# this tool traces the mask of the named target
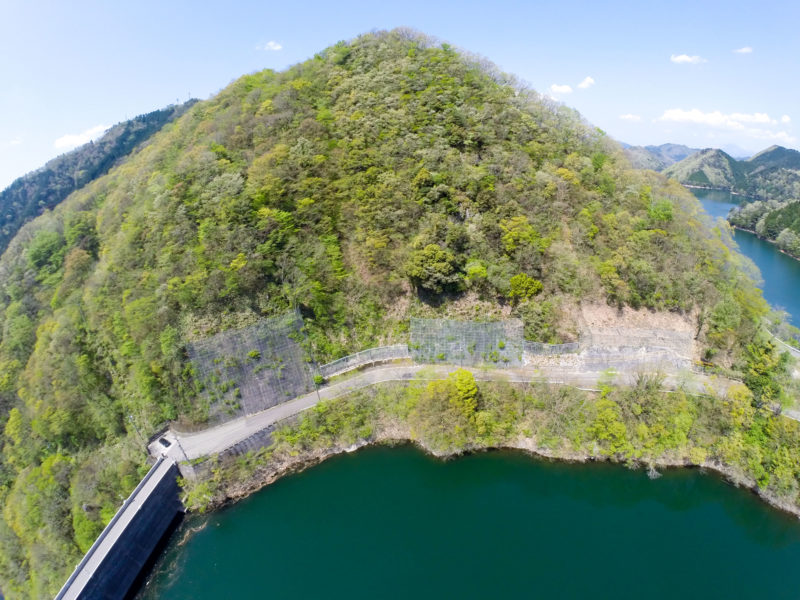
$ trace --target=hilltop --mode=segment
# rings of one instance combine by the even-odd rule
[[[53,159],[37,170],[17,179],[0,192],[0,254],[23,224],[47,210],[54,208],[70,194],[105,173],[166,124],[178,118],[196,101],[192,99],[186,103],[151,112],[114,125],[98,139]]]
[[[408,341],[409,317],[519,318],[527,340],[564,343],[578,336],[573,316],[584,304],[599,303],[678,315],[688,322],[709,363],[749,378],[745,401],[768,406],[780,400],[778,353],[759,332],[767,309],[727,231],[715,230],[686,189],[656,173],[635,171],[617,145],[573,111],[519,85],[491,65],[415,33],[401,30],[367,35],[335,45],[282,72],[266,70],[241,77],[208,101],[198,102],[136,152],[22,228],[0,259],[0,410],[5,423],[0,471],[0,582],[6,594],[37,597],[52,595],[146,468],[144,439],[170,419],[201,426],[209,416],[187,360],[188,343],[295,308],[302,316],[309,360],[323,362],[372,346]],[[763,454],[765,483],[770,483],[771,455]]]

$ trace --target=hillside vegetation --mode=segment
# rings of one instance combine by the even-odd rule
[[[0,193],[0,254],[24,223],[57,205],[73,192],[105,173],[133,150],[165,125],[183,114],[196,100],[192,100],[184,104],[151,112],[113,126],[100,138],[49,161],[43,167],[16,180]]]
[[[774,242],[785,252],[800,259],[800,201],[782,202],[771,200],[773,201],[755,201],[732,211],[728,218],[729,222],[735,226],[756,232],[760,236]]]
[[[203,419],[184,351],[185,342],[297,306],[305,319],[309,354],[321,362],[370,346],[407,340],[408,317],[444,315],[486,319],[511,314],[523,320],[528,339],[564,342],[577,334],[568,316],[578,303],[591,300],[694,315],[708,360],[745,374],[756,406],[767,406],[782,399],[778,376],[784,364],[758,330],[767,307],[736,253],[728,231],[712,227],[692,195],[656,173],[634,171],[617,146],[573,112],[519,86],[491,66],[413,33],[399,31],[369,35],[335,45],[282,73],[267,70],[241,77],[213,99],[193,105],[179,120],[167,125],[139,152],[23,228],[0,259],[0,413],[4,424],[0,490],[0,586],[9,597],[51,597],[145,469],[144,438],[170,418]]]
[[[746,160],[736,160],[719,149],[706,149],[688,157],[664,170],[664,174],[685,184],[728,190],[747,197],[767,200],[786,201],[800,198],[800,152],[778,146],[772,146]]]

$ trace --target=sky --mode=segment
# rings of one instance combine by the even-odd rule
[[[306,59],[330,45],[372,30],[408,26],[488,59],[538,91],[578,110],[586,119],[616,139],[633,145],[680,143],[695,147],[722,147],[741,157],[775,144],[800,148],[800,36],[796,35],[800,2],[634,1],[469,1],[288,1],[74,0],[0,0],[0,189],[54,157],[98,136],[112,124],[193,97],[208,99],[240,75],[267,68],[279,70]]]

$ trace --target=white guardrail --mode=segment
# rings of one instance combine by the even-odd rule
[[[319,371],[322,376],[326,378],[358,368],[365,365],[394,360],[409,359],[411,356],[407,344],[397,344],[399,345],[386,346],[368,349],[351,355],[346,356],[326,364],[320,366]]]
[[[395,360],[411,359],[412,355],[407,344],[396,344],[398,345],[385,346],[368,349],[351,355],[346,356],[326,364],[319,366],[319,374],[326,378],[341,374],[358,368],[367,365]],[[528,354],[543,355],[553,355],[565,353],[574,353],[580,350],[580,343],[556,344],[548,344],[524,341],[524,352]]]

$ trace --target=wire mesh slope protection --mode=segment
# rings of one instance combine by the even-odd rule
[[[515,319],[491,322],[460,321],[444,319],[426,319],[412,318],[410,325],[410,353],[415,361],[425,363],[448,363],[470,366],[484,365],[513,367],[522,365],[524,351],[522,322]]]
[[[258,412],[314,390],[314,367],[300,343],[303,339],[302,321],[298,313],[293,312],[266,319],[243,329],[226,331],[189,345],[187,350],[200,391],[200,396],[209,404],[209,422],[217,423],[239,416]]]

